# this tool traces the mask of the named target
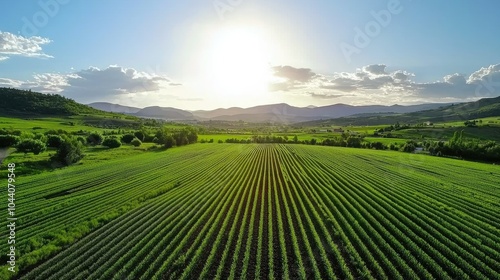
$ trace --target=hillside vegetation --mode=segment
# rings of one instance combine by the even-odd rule
[[[304,126],[313,125],[340,125],[344,126],[349,125],[379,125],[399,122],[400,123],[408,123],[412,124],[425,122],[428,121],[436,123],[471,120],[471,119],[491,117],[496,116],[500,116],[500,97],[494,98],[486,98],[473,102],[444,106],[438,109],[426,110],[416,112],[401,114],[384,114],[364,116],[348,117],[307,122],[299,124]]]
[[[63,116],[83,114],[107,114],[104,112],[79,103],[58,94],[45,94],[29,91],[10,88],[0,88],[0,116],[7,116],[42,115],[50,115]]]

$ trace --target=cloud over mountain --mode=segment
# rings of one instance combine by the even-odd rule
[[[119,66],[113,65],[103,69],[93,67],[67,74],[52,73],[38,74],[34,75],[32,80],[22,81],[10,79],[0,79],[0,86],[28,89],[44,93],[59,93],[70,98],[85,102],[96,100],[112,99],[121,95],[146,93],[151,92],[157,92],[163,89],[180,86],[181,84],[172,82],[169,78],[160,75],[143,72],[138,71],[132,68],[126,68]]]
[[[276,91],[290,91],[296,94],[301,94],[323,99],[345,97],[349,96],[366,99],[391,98],[400,99],[404,98],[423,101],[435,101],[475,99],[500,95],[500,64],[484,67],[467,76],[459,73],[450,74],[435,82],[421,83],[413,81],[415,74],[403,70],[387,71],[387,66],[383,64],[375,64],[362,67],[353,72],[339,72],[329,76],[316,74],[307,68],[299,72],[290,65],[287,72],[280,68],[275,73],[275,77],[287,77],[286,81],[274,84],[270,87]]]

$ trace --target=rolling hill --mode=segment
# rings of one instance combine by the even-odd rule
[[[235,107],[227,108],[221,108],[213,110],[203,110],[189,111],[168,107],[161,107],[157,106],[147,107],[142,109],[114,104],[101,102],[88,104],[95,108],[111,112],[118,112],[143,117],[182,121],[183,120],[197,120],[201,121],[208,120],[235,121],[256,122],[254,123],[264,122],[293,123],[316,120],[337,118],[342,117],[361,114],[377,114],[381,113],[390,114],[398,114],[438,108],[450,104],[443,104],[437,103],[405,106],[399,105],[385,106],[381,105],[355,106],[343,104],[337,104],[319,107],[314,106],[300,107],[291,106],[286,103],[263,105],[246,108]]]
[[[439,122],[462,121],[485,117],[500,116],[500,96],[493,98],[486,98],[473,102],[447,105],[436,109],[425,110],[401,114],[394,114],[386,115],[382,114],[363,116],[364,115],[327,119],[329,120],[319,120],[300,123],[302,125],[375,125],[389,124],[398,122],[414,124],[428,121],[436,123]]]
[[[120,104],[116,104],[105,102],[95,102],[87,105],[89,106],[96,109],[109,112],[120,113],[134,114],[141,110],[141,108],[132,107],[119,105]]]
[[[74,100],[66,98],[58,94],[45,94],[34,92],[10,88],[0,88],[0,115],[5,116],[45,115],[56,115],[63,116],[83,114],[105,114],[105,112],[93,108],[76,102]]]

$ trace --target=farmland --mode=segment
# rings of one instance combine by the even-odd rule
[[[35,175],[17,178],[19,214],[20,279],[162,279],[230,278],[309,279],[317,278],[342,279],[496,279],[500,272],[500,169],[494,165],[395,152],[298,145],[247,144],[198,144],[159,152],[143,153],[92,164],[84,164]]]

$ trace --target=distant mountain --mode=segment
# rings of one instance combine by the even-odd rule
[[[142,109],[140,108],[133,107],[118,105],[120,104],[116,104],[105,102],[95,102],[87,105],[96,109],[109,112],[120,113],[124,113],[131,114],[136,113]]]
[[[236,121],[240,120],[250,122],[281,122],[288,123],[301,122],[310,120],[329,119],[361,114],[386,113],[405,113],[438,108],[438,107],[450,105],[451,104],[426,104],[406,106],[399,105],[385,106],[380,105],[360,106],[355,106],[343,104],[337,104],[319,107],[296,107],[283,103],[278,104],[264,105],[247,108],[242,108],[236,107],[225,109],[218,109],[211,111],[192,111],[194,116],[200,118],[207,118],[217,120],[223,120]]]
[[[131,115],[133,115],[141,117],[154,118],[170,120],[195,120],[194,116],[191,112],[169,107],[165,107],[153,106],[151,107],[147,107],[136,112]]]
[[[426,104],[406,106],[399,105],[385,106],[380,105],[360,106],[355,106],[343,104],[337,104],[319,107],[314,106],[300,107],[291,106],[285,103],[255,106],[248,108],[233,107],[229,108],[221,108],[213,110],[205,110],[189,111],[168,107],[161,107],[155,106],[142,109],[114,104],[108,103],[93,103],[89,105],[110,112],[120,112],[142,117],[155,118],[170,120],[212,120],[235,121],[258,122],[294,123],[314,120],[329,119],[361,114],[377,114],[382,113],[389,114],[398,114],[438,108],[450,104]]]
[[[437,122],[462,121],[485,117],[500,116],[500,97],[494,98],[486,98],[473,102],[454,104],[450,104],[437,108],[406,113],[394,114],[372,114],[364,115],[362,114],[337,118],[333,118],[326,120],[317,120],[304,122],[300,125],[373,125],[392,124],[397,122],[402,123],[410,123],[414,124],[428,121],[436,123]]]
[[[168,107],[150,106],[152,107],[141,108],[126,106],[105,102],[96,102],[88,105],[97,109],[109,112],[122,113],[136,116],[141,117],[162,119],[169,120],[195,120],[195,118],[191,112],[174,108]]]
[[[27,115],[31,116],[36,115],[55,115],[62,116],[84,114],[103,114],[104,112],[82,104],[78,103],[71,99],[69,99],[58,94],[45,94],[29,91],[10,88],[0,88],[0,115],[5,116],[22,116]]]

